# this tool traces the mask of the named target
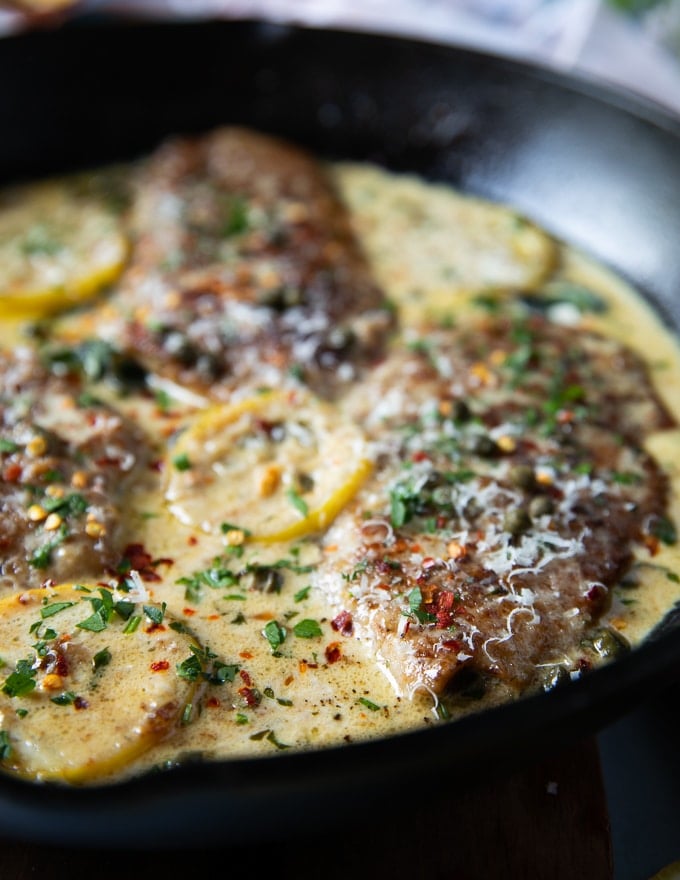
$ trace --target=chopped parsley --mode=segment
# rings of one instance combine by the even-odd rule
[[[307,503],[295,489],[291,488],[287,490],[286,495],[288,499],[296,510],[304,517],[308,516],[309,512],[309,508]]]
[[[287,635],[287,631],[285,627],[281,626],[276,620],[273,620],[268,622],[262,631],[262,635],[268,642],[272,650],[272,654],[278,655],[278,650],[285,640]]]
[[[186,452],[178,455],[173,458],[173,465],[177,471],[183,472],[192,468],[192,464]]]
[[[381,707],[369,699],[364,697],[358,699],[359,703],[371,711],[376,712],[374,711],[379,711]]]
[[[15,667],[14,672],[9,675],[2,686],[2,691],[10,697],[20,697],[32,692],[36,686],[35,676],[37,671],[33,666],[35,660],[34,656],[30,658],[18,661]]]
[[[321,627],[317,621],[312,619],[303,619],[294,625],[293,630],[294,635],[300,638],[307,638],[305,639],[320,637],[323,633]]]

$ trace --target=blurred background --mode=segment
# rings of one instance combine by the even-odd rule
[[[603,80],[641,95],[680,113],[680,0],[363,0],[359,3],[354,0],[0,0],[0,34],[27,28],[56,26],[71,17],[86,15],[164,18],[191,18],[212,17],[235,18],[255,17],[285,23],[343,27],[422,37],[518,57]]]

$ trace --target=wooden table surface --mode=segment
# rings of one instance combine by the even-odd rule
[[[282,844],[263,841],[259,846],[217,848],[215,840],[194,850],[168,851],[128,851],[112,845],[108,850],[73,850],[0,840],[0,880],[149,880],[161,876],[203,880],[246,877],[306,880],[343,880],[359,878],[424,878],[436,880],[611,880],[613,872],[608,814],[596,741],[589,738],[543,762],[491,784],[460,790],[451,784],[451,802],[435,808],[418,800],[417,779],[405,782],[404,803],[392,813],[358,821],[353,831],[293,840]]]

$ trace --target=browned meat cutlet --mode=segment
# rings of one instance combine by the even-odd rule
[[[466,329],[434,332],[407,350],[397,351],[371,378],[375,388],[353,407],[376,438],[378,463],[374,477],[329,531],[318,582],[337,607],[352,614],[356,634],[368,641],[400,692],[409,694],[422,688],[439,694],[476,674],[516,693],[539,686],[544,679],[579,674],[595,657],[583,648],[607,604],[610,589],[631,562],[635,547],[644,541],[652,551],[666,528],[667,479],[641,447],[646,432],[671,424],[635,355],[599,336],[552,325],[539,319],[525,322],[487,321]],[[387,440],[377,439],[388,425]]]
[[[307,154],[278,140],[237,128],[228,128],[194,139],[175,140],[162,146],[143,167],[134,203],[132,224],[136,240],[130,268],[117,303],[128,317],[122,342],[151,369],[176,381],[226,396],[235,386],[277,384],[290,372],[324,394],[355,375],[356,367],[376,361],[391,323],[390,314],[350,230],[346,211],[336,196],[321,166]]]
[[[22,589],[89,576],[101,578],[120,556],[121,505],[126,493],[146,462],[145,443],[137,430],[112,409],[81,394],[82,387],[76,376],[58,377],[46,372],[33,352],[20,348],[10,354],[0,354],[0,588]]]

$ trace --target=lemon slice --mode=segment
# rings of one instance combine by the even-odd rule
[[[90,584],[85,591],[66,583],[53,588],[29,590],[0,599],[0,745],[0,767],[28,778],[82,783],[102,777],[122,768],[157,742],[173,733],[195,697],[197,683],[178,674],[177,665],[192,655],[193,637],[170,628],[167,614],[160,622],[148,616],[160,618],[164,611],[159,606],[119,604],[120,613],[110,606],[112,602],[127,602],[126,596]]]
[[[399,307],[405,323],[422,322],[423,317],[438,319],[454,314],[462,300],[485,291],[512,288],[531,289],[541,284],[555,268],[559,258],[559,248],[552,238],[528,220],[507,207],[458,193],[443,185],[427,184],[413,176],[403,175],[395,179],[379,169],[347,163],[339,165],[335,172],[341,195],[351,210],[354,228],[372,266],[377,280]]]
[[[63,310],[91,297],[118,277],[126,260],[128,245],[118,219],[100,198],[80,190],[67,180],[46,182],[17,187],[0,194],[0,318],[38,318]]]
[[[270,392],[231,405],[211,407],[196,417],[179,437],[167,463],[166,498],[174,515],[185,524],[215,533],[241,530],[254,539],[271,542],[291,540],[325,528],[356,493],[371,469],[364,438],[360,429],[323,402],[296,393]]]

